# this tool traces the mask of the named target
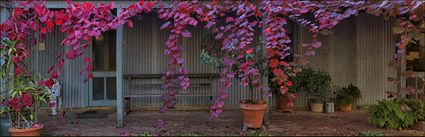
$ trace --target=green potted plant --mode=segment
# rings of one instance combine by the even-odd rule
[[[269,78],[269,86],[274,95],[277,95],[278,99],[277,107],[278,111],[283,112],[293,112],[294,100],[296,99],[296,95],[299,93],[300,89],[300,85],[302,81],[301,77],[296,73],[298,72],[291,71],[287,69],[282,66],[281,69],[285,71],[285,72],[288,76],[288,81],[285,83],[288,88],[288,89],[286,93],[282,93],[279,86],[276,82],[273,82],[272,78],[275,77],[271,71],[273,70],[269,69],[268,68]]]
[[[359,88],[351,84],[346,87],[344,87],[340,90],[337,93],[337,102],[339,106],[340,111],[345,112],[351,112],[352,110],[352,105],[356,103],[361,97],[361,93]]]
[[[336,97],[337,90],[338,92],[341,88],[340,86],[334,85],[333,85],[331,89],[331,91],[326,100],[325,107],[325,112],[328,113],[334,112],[335,108],[334,109],[335,105]]]
[[[6,91],[2,91],[0,99],[1,105],[1,109],[0,114],[9,116],[9,129],[10,135],[15,136],[39,136],[43,127],[43,126],[38,120],[37,113],[42,103],[46,102],[48,95],[46,88],[37,84],[35,77],[31,77],[28,73],[20,73],[20,71],[24,71],[22,67],[26,65],[23,64],[26,62],[26,52],[22,46],[16,41],[11,41],[7,39],[2,41],[0,51],[0,56],[4,61],[0,67],[0,79],[7,80],[1,85],[6,87]],[[15,61],[18,59],[22,61],[19,62]],[[12,69],[12,64],[15,69]],[[24,65],[22,66],[17,66],[19,65]]]
[[[304,89],[311,98],[310,99],[309,103],[311,111],[316,112],[323,112],[324,107],[324,103],[329,95],[331,91],[331,78],[329,74],[323,71],[315,71],[310,68],[306,68],[301,71],[301,73],[303,81],[301,85],[302,85]]]
[[[262,128],[263,124],[264,115],[267,108],[267,102],[263,101],[263,97],[257,97],[255,92],[263,92],[255,89],[255,83],[252,77],[248,78],[247,86],[249,90],[249,98],[240,100],[240,107],[242,111],[243,122],[244,124],[244,128]],[[235,64],[232,68],[232,72],[235,72],[235,78],[240,79],[241,72],[238,70],[238,66],[242,64],[249,59],[249,60],[253,62],[253,67],[257,68],[260,72],[260,76],[265,76],[267,71],[266,68],[267,67],[264,63],[266,62],[266,58],[262,56],[263,52],[263,47],[261,43],[257,44],[258,45],[253,45],[253,51],[248,54],[247,60],[243,59],[238,59]],[[200,57],[201,57],[201,62],[207,64],[212,65],[215,69],[220,70],[224,65],[222,64],[223,58],[222,52],[218,51],[210,51],[202,50]],[[235,51],[229,54],[234,57],[238,55]]]

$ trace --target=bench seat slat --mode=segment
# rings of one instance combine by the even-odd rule
[[[164,74],[126,74],[125,73],[124,78],[131,79],[149,78],[162,78]],[[219,74],[215,73],[207,73],[203,74],[189,74],[188,77],[191,78],[218,78],[219,76]]]
[[[175,96],[182,97],[195,97],[210,96],[216,96],[219,94],[178,94]],[[124,97],[132,98],[135,97],[150,97],[154,96],[159,97],[163,94],[133,94],[131,95],[125,95]]]

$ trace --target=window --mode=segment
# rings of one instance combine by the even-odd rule
[[[105,32],[101,35],[93,39],[93,55],[94,71],[114,71],[116,67],[116,31],[108,31],[106,32]]]
[[[92,41],[92,48],[93,53],[92,56],[94,68],[94,71],[115,71],[116,67],[116,32],[115,30],[111,30],[103,33],[99,36],[94,38]],[[114,15],[117,15],[117,10],[115,9],[110,12]]]
[[[406,54],[408,54],[410,52],[419,52],[419,59],[415,59],[411,61],[408,61],[407,68],[408,70],[412,70],[418,72],[424,72],[425,70],[425,47],[420,45],[413,44],[408,46]]]
[[[286,35],[290,37],[291,43],[288,44],[288,45],[290,48],[290,55],[285,57],[283,61],[290,62],[294,61],[294,40],[295,42],[294,37],[294,23],[291,19],[287,18],[286,17],[287,23],[288,24],[284,26],[284,28],[286,31]]]

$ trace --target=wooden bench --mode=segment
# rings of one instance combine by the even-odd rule
[[[162,78],[163,74],[125,74],[123,79],[126,79],[128,83],[128,92],[125,92],[124,96],[125,102],[125,109],[128,114],[131,110],[131,98],[152,97],[159,97],[163,94],[146,94],[134,93],[136,86],[138,89],[143,88],[153,88],[162,89],[160,84],[154,84],[138,83],[140,84],[133,83],[133,80],[138,79],[156,79],[158,80]],[[219,74],[214,73],[210,73],[208,74],[189,74],[188,77],[192,79],[200,78],[204,79],[208,79],[208,83],[191,83],[191,86],[188,88],[211,88],[212,91],[212,83],[213,79],[219,78]],[[191,93],[183,93],[181,94],[177,94],[177,97],[203,97],[208,96],[212,99],[213,97],[219,95],[216,93],[203,94]]]

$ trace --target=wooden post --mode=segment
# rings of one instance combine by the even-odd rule
[[[1,13],[0,18],[1,16],[0,23],[4,23],[8,18],[10,16],[9,9],[8,11],[7,7],[0,7],[1,8],[1,12],[0,13]]]
[[[266,51],[265,43],[264,41],[266,37],[265,37],[264,33],[263,33],[266,28],[267,28],[266,24],[266,20],[267,16],[266,14],[263,14],[263,20],[262,18],[263,24],[263,25],[261,33],[262,35],[262,39],[261,39],[263,43],[262,42],[263,46],[263,56],[266,56],[267,58]],[[272,100],[272,99],[269,98],[271,97],[265,97],[267,98],[263,101],[265,101],[267,102],[267,106],[266,111],[264,117],[263,125],[268,125],[269,123],[269,107]],[[262,86],[267,87],[268,85],[268,77],[263,77],[262,80]],[[263,66],[267,66],[268,62],[268,60],[266,60],[264,64],[263,65]]]
[[[117,91],[116,89],[117,94],[116,98],[117,114],[117,127],[120,128],[124,127],[124,120],[123,116],[124,112],[124,108],[123,103],[124,105],[123,99],[124,101],[123,94],[123,36],[124,30],[123,26],[121,26],[117,29],[116,34],[116,83]],[[118,15],[122,12],[122,8],[117,8],[117,15]]]
[[[3,23],[9,18],[10,14],[8,9],[6,8],[8,7],[0,7],[0,23]],[[1,77],[0,81],[1,85],[0,83],[0,92],[2,92],[6,90],[5,83],[6,82],[4,78],[3,80]]]
[[[397,70],[397,77],[399,81],[400,79],[400,81],[397,86],[397,91],[401,99],[402,98],[406,98],[406,93],[401,90],[406,87],[406,77],[405,77],[401,74],[404,73],[406,70],[406,53],[402,53],[402,54],[399,61],[400,65],[400,66]]]

